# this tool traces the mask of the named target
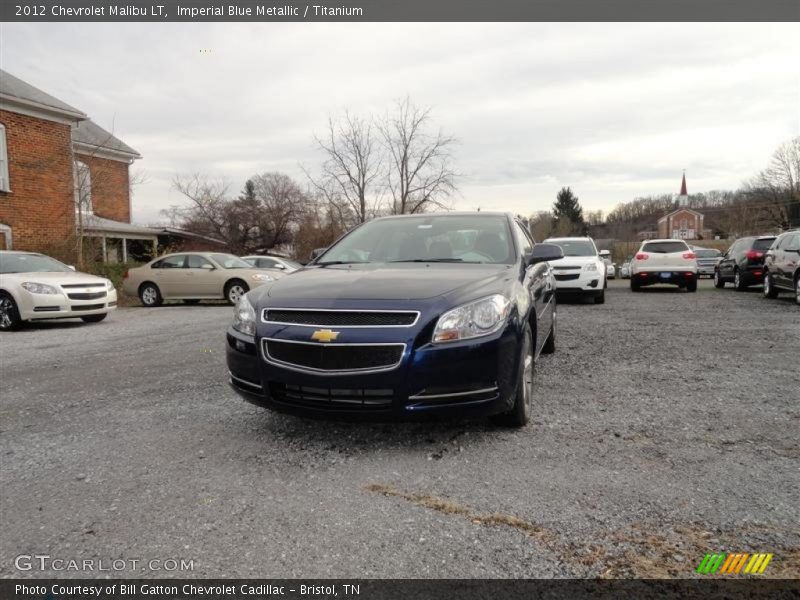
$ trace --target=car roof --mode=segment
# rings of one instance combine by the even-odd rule
[[[445,212],[425,213],[415,214],[391,215],[372,219],[375,221],[410,218],[414,217],[419,218],[438,218],[458,216],[491,216],[495,217],[500,216],[513,219],[515,217],[512,213],[501,211],[449,211]]]
[[[557,240],[559,241],[580,240],[584,240],[593,241],[593,238],[586,236],[574,236],[570,237],[549,237],[545,239],[551,241]]]
[[[686,243],[686,241],[682,239],[668,238],[659,238],[655,239],[651,239],[643,240],[642,243],[644,244],[648,243],[663,242],[681,242]]]
[[[26,251],[4,250],[0,250],[1,255],[2,254],[6,254],[25,255],[38,255],[47,256],[37,252]]]

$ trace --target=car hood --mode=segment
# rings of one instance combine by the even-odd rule
[[[429,263],[411,263],[389,264],[373,264],[320,267],[307,267],[273,283],[266,293],[271,301],[289,302],[299,301],[306,305],[310,299],[328,305],[338,300],[418,300],[434,298],[462,291],[466,293],[492,285],[514,276],[510,265],[488,265]]]
[[[566,256],[557,260],[549,261],[550,265],[554,267],[577,265],[582,266],[586,264],[602,262],[600,258],[596,256]]]
[[[104,283],[107,279],[93,275],[79,272],[29,272],[27,273],[16,273],[0,274],[0,281],[7,282],[26,282],[26,281],[56,285],[90,283]]]

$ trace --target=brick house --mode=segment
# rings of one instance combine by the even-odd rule
[[[128,239],[141,240],[156,247],[157,236],[153,229],[131,225],[129,166],[141,157],[138,152],[91,121],[85,113],[0,69],[0,249],[43,250],[74,238],[79,226],[85,235],[102,239],[103,259],[108,259],[109,245],[125,259]]]
[[[688,196],[686,178],[684,173],[678,200],[679,208],[661,217],[657,223],[657,237],[663,239],[667,238],[676,239],[695,240],[713,237],[713,232],[705,227],[705,218],[703,214],[688,207]]]

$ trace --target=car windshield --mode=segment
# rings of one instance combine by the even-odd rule
[[[210,255],[214,262],[223,268],[227,269],[252,268],[252,265],[236,256],[229,254],[216,253]]]
[[[565,257],[581,257],[596,256],[598,253],[592,241],[588,240],[562,240],[557,239],[553,240],[545,240],[545,242],[555,244],[561,247]]]
[[[500,215],[422,215],[370,221],[354,230],[317,259],[316,265],[361,263],[437,262],[511,264],[515,259],[507,218]]]
[[[56,260],[46,256],[37,254],[0,254],[0,274],[39,272],[73,272],[68,266]]]
[[[715,258],[721,256],[721,251],[714,249],[695,249],[695,253],[698,258]]]
[[[685,242],[677,241],[664,241],[662,242],[650,242],[643,245],[642,251],[656,254],[663,253],[670,253],[685,252],[689,249]]]

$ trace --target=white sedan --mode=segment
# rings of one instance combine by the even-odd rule
[[[92,275],[77,272],[72,268],[50,257],[38,253],[9,251],[0,251],[0,331],[15,330],[25,321],[71,318],[79,318],[90,323],[102,321],[117,306],[117,292],[110,280]]]

